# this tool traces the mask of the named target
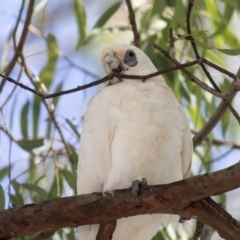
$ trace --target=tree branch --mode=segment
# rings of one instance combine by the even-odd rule
[[[134,45],[139,48],[140,48],[140,37],[139,33],[137,29],[137,23],[136,25],[135,15],[132,7],[131,0],[126,0],[126,4],[128,9],[129,15],[129,20],[132,28],[134,39]]]
[[[196,216],[201,221],[216,229],[221,236],[230,240],[235,240],[240,238],[240,230],[238,225],[235,221],[231,220],[205,200],[200,200],[210,196],[220,194],[240,187],[240,162],[228,168],[208,174],[201,175],[164,185],[150,186],[141,192],[137,199],[133,198],[131,189],[116,190],[111,194],[94,193],[73,197],[69,197],[49,200],[36,204],[31,204],[16,208],[0,212],[0,239],[25,235],[40,231],[53,230],[64,227],[75,227],[80,225],[95,224],[105,224],[120,218],[130,216],[141,214],[166,213],[173,214],[177,214],[188,217]]]
[[[229,100],[225,99],[223,99],[223,100],[219,107],[212,117],[210,118],[208,122],[204,127],[199,133],[199,135],[194,136],[193,143],[194,147],[199,146],[205,137],[206,137],[219,121],[226,111],[228,107],[236,118],[240,125],[240,118],[238,114],[235,110],[231,105],[230,103],[233,98],[236,94],[235,92]],[[191,20],[190,21],[191,16],[191,12],[194,4],[194,0],[189,0],[188,5],[188,7],[186,17],[187,30],[188,36],[186,39],[190,40],[192,47],[196,57],[196,59],[201,59],[200,55],[197,49],[195,42],[195,40],[192,35],[191,28],[191,24],[190,26]],[[211,83],[214,88],[220,93],[222,93],[220,89],[216,84],[208,71],[202,61],[201,63],[199,63],[203,71]],[[205,61],[209,66],[209,61],[205,60]],[[212,64],[212,68],[213,66],[215,64]]]
[[[23,28],[22,33],[20,38],[19,43],[15,51],[14,55],[7,68],[5,75],[8,76],[10,74],[16,63],[20,53],[22,52],[26,38],[27,38],[28,30],[29,24],[30,26],[33,11],[34,7],[34,0],[30,0],[29,3],[26,19]],[[13,32],[13,37],[15,38],[15,33],[19,24],[19,20],[17,20],[16,25]],[[6,78],[1,82],[0,87],[0,92],[2,92],[5,82]],[[18,19],[22,18],[21,17],[23,8],[25,1],[23,1],[22,4],[20,11],[19,17]],[[15,44],[15,40],[14,41],[14,46]]]

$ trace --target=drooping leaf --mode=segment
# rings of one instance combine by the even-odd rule
[[[80,139],[80,135],[78,130],[77,129],[77,128],[69,119],[65,118],[66,123],[67,123],[73,132],[74,132],[78,139]]]
[[[83,45],[86,37],[86,14],[84,6],[82,0],[74,0],[74,13],[77,20],[78,29],[79,35],[78,44],[77,42],[76,50],[80,49]]]
[[[13,206],[13,207],[22,206],[24,205],[24,199],[23,199],[21,186],[15,179],[11,181],[11,184],[14,189],[15,193],[16,194],[10,194],[10,199]]]
[[[38,127],[40,114],[41,104],[40,98],[37,96],[35,96],[33,101],[32,110],[33,127],[33,137],[36,138],[38,133]]]
[[[61,91],[63,86],[63,82],[60,82],[53,91],[54,92],[56,93]],[[54,99],[53,97],[53,103],[55,107],[55,109],[57,105],[59,100],[59,97],[55,97]]]
[[[44,145],[44,138],[38,138],[40,139],[35,139],[27,140],[29,139],[18,140],[17,142],[21,148],[23,148],[25,150],[29,151],[35,149],[33,148],[37,148],[40,147]]]
[[[228,109],[223,116],[221,120],[222,133],[224,137],[225,137],[227,130],[229,126],[230,119],[231,113],[229,110],[230,109]]]
[[[24,105],[21,112],[21,128],[22,134],[24,138],[28,138],[29,134],[28,136],[28,118],[29,106],[30,104],[28,100]]]
[[[24,188],[28,190],[28,191],[35,192],[37,193],[39,197],[42,201],[47,199],[47,192],[42,188],[36,185],[27,183],[24,183],[20,185],[24,186],[22,187]]]
[[[0,180],[1,180],[6,176],[8,175],[11,170],[12,166],[8,166],[3,168],[0,170]]]
[[[56,65],[58,57],[57,51],[58,49],[58,44],[56,39],[52,34],[48,34],[47,39],[46,37],[48,52],[47,50],[48,56],[48,60],[46,64],[43,68],[40,74],[40,78],[42,83],[44,84],[47,89],[49,89],[54,77]]]
[[[238,49],[216,49],[219,51],[227,55],[236,56],[240,55],[240,48]]]
[[[5,209],[5,197],[3,189],[0,183],[0,211]]]
[[[68,184],[74,192],[76,195],[76,184],[77,180],[76,175],[73,174],[73,173],[66,169],[63,169],[62,171],[63,175],[64,173],[65,179],[66,180]]]
[[[72,164],[72,165],[74,168],[74,170],[77,166],[78,160],[78,154],[76,152],[75,147],[74,149],[73,145],[69,144],[67,144],[69,150],[70,156],[69,155],[70,159],[70,160]]]
[[[98,20],[94,26],[93,28],[101,28],[114,14],[119,8],[120,7],[122,2],[120,1],[118,2],[117,2],[108,8]]]

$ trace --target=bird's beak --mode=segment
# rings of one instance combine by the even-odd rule
[[[105,68],[108,74],[113,73],[122,73],[123,69],[118,58],[114,56],[108,55],[104,58],[105,66]]]

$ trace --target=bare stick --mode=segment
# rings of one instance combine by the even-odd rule
[[[23,28],[19,43],[15,51],[14,55],[7,68],[5,75],[8,77],[14,67],[16,63],[20,53],[21,53],[28,33],[28,28],[30,24],[32,16],[34,5],[34,0],[30,0],[29,3],[28,9],[27,11],[27,15]],[[0,87],[0,92],[2,92],[3,87],[5,83],[6,78],[1,82]],[[18,25],[18,19],[16,25],[15,29]]]
[[[134,39],[134,45],[139,48],[140,46],[140,37],[139,33],[137,29],[137,23],[136,25],[135,15],[132,7],[131,0],[126,0],[126,4],[128,8],[129,16],[130,23],[132,28]]]

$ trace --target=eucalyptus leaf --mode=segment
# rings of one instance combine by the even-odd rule
[[[104,25],[114,14],[119,8],[121,6],[122,2],[120,1],[118,2],[117,2],[108,8],[98,20],[94,26],[93,28],[99,28],[103,26],[104,26]]]
[[[35,139],[27,140],[29,139],[18,140],[17,142],[21,148],[23,148],[25,150],[30,151],[34,149],[35,148],[36,148],[40,147],[44,145],[44,138],[38,138],[40,139]]]
[[[74,132],[78,139],[80,139],[80,135],[78,129],[77,128],[69,119],[65,118],[66,123],[67,123],[73,132]]]
[[[47,198],[47,192],[42,188],[36,185],[27,183],[21,184],[23,187],[24,188],[28,190],[28,191],[35,192],[38,194],[41,199],[42,200],[46,200]]]
[[[66,180],[68,184],[74,192],[76,195],[77,191],[76,183],[77,181],[77,177],[76,173],[75,176],[73,173],[66,169],[63,169],[62,172],[64,174],[65,180]]]
[[[48,51],[47,50],[48,56],[48,60],[46,64],[43,68],[40,74],[40,77],[41,81],[48,90],[54,78],[54,77],[56,65],[58,57],[57,50],[58,52],[58,45],[57,40],[52,34],[48,34],[46,39]]]
[[[21,112],[21,129],[23,137],[26,138],[28,137],[28,118],[29,106],[30,104],[28,100],[24,105]]]
[[[216,49],[219,51],[227,55],[236,56],[240,55],[240,48],[238,49]]]
[[[82,1],[80,0],[74,0],[74,12],[77,22],[78,27],[79,37],[77,45],[76,50],[80,49],[83,45],[86,37],[87,32],[86,29],[86,14],[84,6]]]
[[[5,198],[4,191],[0,183],[0,211],[4,210],[5,208]]]
[[[8,166],[3,168],[0,170],[0,180],[1,180],[8,175],[11,170],[12,166]]]

